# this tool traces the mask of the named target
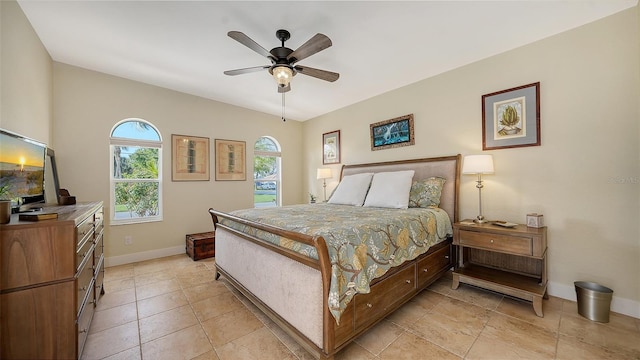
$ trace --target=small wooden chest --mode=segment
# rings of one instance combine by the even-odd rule
[[[186,235],[186,253],[195,261],[206,258],[215,257],[215,232],[207,232],[203,233],[190,234]]]

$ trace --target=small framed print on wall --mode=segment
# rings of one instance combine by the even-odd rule
[[[371,124],[370,125],[371,150],[378,150],[413,145],[415,144],[414,133],[414,123],[413,114],[407,115]]]
[[[190,136],[171,134],[172,144],[172,181],[210,181],[210,176],[209,157],[210,151],[209,138],[203,137]]]
[[[540,82],[488,94],[482,96],[482,118],[483,140],[483,150],[488,150],[532,146],[540,146]]]
[[[340,163],[340,130],[329,132],[323,134],[323,164],[336,164]]]
[[[242,181],[246,180],[246,143],[243,141],[235,141],[231,140],[215,139],[215,151],[216,155],[215,178],[216,181]]]

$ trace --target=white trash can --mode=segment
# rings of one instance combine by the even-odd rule
[[[613,290],[593,282],[577,281],[574,284],[577,297],[578,313],[582,316],[593,321],[605,323],[609,323],[610,306],[612,298]]]

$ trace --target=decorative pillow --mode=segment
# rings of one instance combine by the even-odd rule
[[[370,186],[373,173],[363,173],[359,174],[344,176],[331,196],[328,203],[349,205],[362,206]]]
[[[409,191],[411,187],[412,181],[415,171],[411,170],[406,171],[388,172],[375,173],[368,193],[364,205],[366,207],[377,207],[407,209],[409,200]]]
[[[446,181],[446,179],[439,177],[432,177],[430,178],[413,182],[410,190],[409,203],[409,207],[422,207],[424,208],[432,206],[439,206],[443,186]]]

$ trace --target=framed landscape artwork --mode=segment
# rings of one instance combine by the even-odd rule
[[[242,181],[246,180],[246,143],[243,141],[235,141],[231,140],[215,139],[215,151],[216,155],[215,176],[215,181]]]
[[[340,130],[329,132],[323,134],[323,164],[335,164],[340,163]]]
[[[483,150],[488,150],[532,146],[537,146],[541,145],[540,132],[540,82],[530,84],[488,94],[482,96],[482,118],[483,140]]]
[[[371,150],[378,150],[413,145],[415,144],[414,133],[414,121],[413,114],[403,116],[371,124],[370,126]]]
[[[209,138],[201,137],[171,134],[172,158],[172,181],[210,181],[210,176],[209,157],[210,151]]]

